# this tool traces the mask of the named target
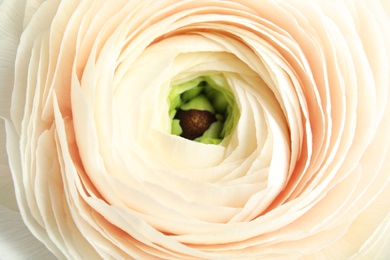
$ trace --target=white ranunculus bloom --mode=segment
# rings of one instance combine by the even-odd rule
[[[0,259],[43,259],[238,259],[369,259],[390,257],[390,11],[388,1],[372,0],[309,1],[299,0],[163,0],[97,0],[3,0],[0,9],[0,46],[1,116],[6,129],[1,131],[0,230]]]

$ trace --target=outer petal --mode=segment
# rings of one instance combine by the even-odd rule
[[[8,159],[6,149],[5,128],[3,119],[0,119],[0,190],[1,194],[0,199],[0,205],[4,206],[14,211],[18,211],[18,208],[15,196],[15,193],[12,178],[8,163]]]
[[[0,117],[9,116],[11,96],[13,88],[14,76],[15,60],[16,52],[23,27],[23,23],[25,0],[18,1],[6,0],[1,3],[0,8],[0,54],[1,52],[0,61],[0,82],[1,80],[0,89]]]
[[[57,259],[47,249],[44,245],[35,238],[27,228],[24,222],[19,213],[0,205],[0,259],[4,260],[23,259],[46,259],[44,260]]]
[[[388,21],[379,26],[374,17],[379,1],[371,5],[362,0],[340,2],[320,0],[316,2],[264,0],[261,5],[250,0],[230,1],[177,1],[118,1],[113,6],[107,1],[35,1],[28,1],[17,27],[25,28],[17,58],[15,87],[13,95],[13,125],[7,121],[8,148],[22,215],[34,234],[59,257],[76,258],[117,258],[136,257],[186,258],[255,257],[275,257],[278,253],[286,257],[316,253],[321,256],[350,257],[358,250],[357,257],[381,251],[386,254],[388,215],[388,168],[381,168],[389,144],[386,106],[388,102],[388,59],[381,55],[387,50],[388,36],[379,29],[388,29]],[[169,92],[170,80],[185,82],[191,73],[215,70],[226,73],[243,116],[229,145],[208,148],[168,134],[166,130],[167,120],[160,114],[166,108],[165,96]],[[209,54],[192,54],[195,39],[203,39]],[[5,104],[2,115],[7,118],[9,101],[6,96]],[[213,62],[215,57],[225,57],[224,62]],[[171,36],[187,30],[183,37]],[[155,49],[165,43],[166,50]],[[13,44],[3,44],[12,51]],[[202,165],[191,157],[201,158]],[[217,171],[219,176],[208,177]]]
[[[19,212],[16,202],[15,193],[8,163],[5,140],[5,121],[1,118],[0,123],[0,190],[1,194],[0,199],[0,259],[55,259],[43,244],[36,239],[27,228]],[[9,1],[5,0],[0,2],[0,54],[1,52],[0,61],[0,117],[9,117],[11,94],[13,89],[15,60],[16,52],[23,27],[24,13],[26,1],[22,0],[14,1]]]

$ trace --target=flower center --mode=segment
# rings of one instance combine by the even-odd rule
[[[239,116],[238,108],[235,103],[234,97],[225,79],[221,76],[208,76],[206,77],[199,77],[190,81],[177,85],[172,86],[171,92],[169,95],[170,108],[169,113],[171,120],[171,134],[177,135],[187,139],[207,144],[218,144],[229,135],[234,127]]]
[[[200,110],[191,109],[187,111],[183,110],[179,110],[174,118],[179,120],[179,123],[182,130],[181,136],[188,139],[193,140],[203,135],[209,128],[212,123],[216,121],[215,115],[208,111],[204,111]]]

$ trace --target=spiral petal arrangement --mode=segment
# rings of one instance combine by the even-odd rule
[[[379,1],[313,1],[267,0],[263,1],[177,0],[57,1],[27,1],[19,25],[23,32],[18,43],[11,88],[7,83],[1,89],[12,89],[11,108],[2,114],[6,119],[9,158],[19,206],[25,222],[35,236],[59,258],[80,259],[292,259],[304,256],[341,258],[367,256],[382,252],[390,235],[389,192],[390,168],[390,20]],[[201,143],[174,133],[172,110],[201,109],[196,105],[171,105],[183,93],[197,98],[195,79],[206,79],[215,87],[223,103],[223,112],[209,112],[214,116],[220,113],[225,128]],[[4,1],[3,11],[13,10],[10,1]],[[174,90],[187,83],[178,95]],[[219,105],[210,101],[213,111]]]

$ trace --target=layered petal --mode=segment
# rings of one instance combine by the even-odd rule
[[[387,201],[389,188],[390,68],[390,19],[380,1],[264,1],[260,4],[249,0],[231,1],[206,0],[130,1],[62,1],[5,1],[1,6],[1,18],[15,30],[9,31],[0,46],[5,58],[0,63],[5,79],[1,116],[6,118],[7,152],[14,182],[17,202],[24,221],[34,235],[58,258],[171,259],[282,258],[317,257],[336,258],[384,256],[388,254],[389,205]],[[231,107],[218,116],[229,119],[229,131],[215,144],[196,142],[172,133],[172,94],[180,85],[192,89],[192,83],[206,79],[229,100]],[[2,14],[9,11],[20,15],[15,21]],[[7,207],[16,209],[12,200]]]

